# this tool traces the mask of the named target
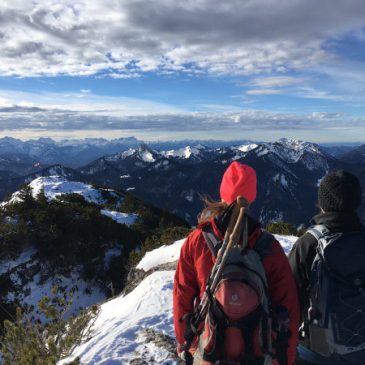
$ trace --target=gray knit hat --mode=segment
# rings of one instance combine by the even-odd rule
[[[320,207],[326,212],[354,212],[361,205],[362,193],[360,183],[357,177],[349,172],[343,170],[339,170],[325,176],[320,184],[318,192],[318,202]]]

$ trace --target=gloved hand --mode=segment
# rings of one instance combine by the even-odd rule
[[[178,344],[177,351],[178,357],[184,361],[186,365],[192,365],[194,360],[193,357],[193,355],[189,352],[191,351],[186,350],[184,345]]]
[[[184,337],[187,342],[192,342],[192,341],[198,334],[198,328],[195,327],[192,322],[193,322],[194,317],[195,316],[191,313],[184,315],[185,324]]]

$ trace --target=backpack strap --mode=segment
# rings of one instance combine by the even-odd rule
[[[211,224],[209,224],[204,227],[203,228],[202,233],[206,243],[213,256],[216,257],[220,248],[222,245],[223,241],[218,239],[214,232],[213,228]]]
[[[324,260],[324,252],[328,245],[337,238],[341,236],[343,234],[341,233],[334,233],[329,230],[325,225],[315,225],[306,232],[310,234],[317,240],[317,242],[316,251],[319,258],[319,259]]]
[[[327,236],[331,235],[331,233],[328,228],[324,225],[316,225],[307,230],[307,233],[311,234],[318,241],[323,238],[327,237]]]
[[[261,236],[257,239],[253,248],[259,255],[261,259],[272,254],[272,242],[276,239],[273,235],[264,230],[262,230]],[[214,257],[217,257],[218,252],[221,246],[223,241],[218,239],[214,232],[213,228],[211,224],[204,226],[202,232],[202,233],[205,240],[209,249]]]

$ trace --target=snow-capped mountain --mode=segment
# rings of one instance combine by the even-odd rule
[[[258,198],[252,206],[252,213],[265,223],[272,220],[284,220],[297,225],[306,224],[308,220],[316,211],[316,199],[317,183],[329,170],[341,167],[340,161],[325,152],[316,144],[294,140],[282,139],[273,143],[252,143],[234,146],[210,149],[201,145],[184,147],[176,150],[160,151],[153,150],[146,146],[102,158],[79,170],[80,173],[95,181],[127,190],[132,190],[134,194],[156,205],[176,213],[196,225],[196,216],[202,208],[200,196],[206,194],[215,199],[218,198],[220,179],[228,165],[235,160],[248,164],[256,169],[258,176]]]
[[[102,186],[107,186],[131,192],[142,199],[179,215],[192,224],[196,224],[196,216],[202,208],[201,195],[208,195],[215,199],[219,198],[218,194],[221,176],[228,165],[235,160],[251,165],[256,169],[258,177],[258,198],[252,206],[252,213],[264,223],[274,220],[284,220],[296,225],[307,224],[310,217],[316,213],[316,197],[319,181],[329,171],[342,168],[352,171],[359,176],[365,189],[365,178],[360,164],[351,163],[328,154],[318,145],[297,140],[281,139],[272,143],[248,143],[216,148],[209,148],[201,144],[189,145],[175,149],[157,150],[145,144],[99,158],[77,170],[67,169],[59,165],[57,173],[75,180],[87,182],[95,182]],[[0,186],[0,195],[18,189],[21,184],[37,177],[53,175],[53,167],[41,170],[25,178],[3,180]],[[364,205],[360,213],[365,216]]]
[[[92,338],[75,349],[71,356],[59,362],[58,365],[64,365],[78,356],[82,365],[91,365],[115,363],[122,364],[176,365],[180,363],[175,354],[175,347],[172,306],[172,293],[174,270],[184,240],[180,240],[169,246],[163,246],[146,254],[136,267],[148,276],[133,290],[125,295],[121,295],[101,305],[100,313],[92,328]],[[287,254],[290,250],[297,237],[275,235]],[[171,266],[166,269],[167,264]]]

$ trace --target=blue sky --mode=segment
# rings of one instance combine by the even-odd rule
[[[55,139],[89,137],[114,138],[133,135],[144,140],[202,138],[274,140],[281,137],[297,138],[317,142],[365,142],[365,2],[361,0],[258,0],[244,1],[234,0],[223,2],[216,0],[115,0],[111,2],[96,1],[4,0],[0,7],[0,136],[7,135],[24,139],[49,136]]]

